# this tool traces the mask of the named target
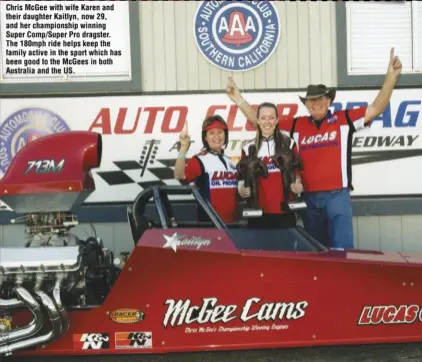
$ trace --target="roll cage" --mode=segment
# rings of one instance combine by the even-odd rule
[[[136,198],[131,206],[127,208],[127,215],[132,234],[134,239],[138,240],[144,231],[149,228],[157,228],[165,229],[179,227],[179,222],[169,196],[193,196],[198,208],[202,208],[209,218],[209,222],[205,223],[207,227],[221,229],[227,229],[227,226],[221,218],[216,212],[208,200],[203,197],[195,186],[152,186],[142,191]],[[153,219],[146,216],[146,206],[152,202],[156,212],[157,223]]]
[[[223,230],[229,235],[238,248],[243,249],[268,250],[286,250],[319,252],[328,250],[309,235],[299,226],[289,229],[260,230],[248,229],[245,223],[226,224],[221,218],[210,203],[199,191],[195,186],[187,185],[174,186],[166,185],[148,187],[137,196],[132,205],[127,207],[127,216],[134,242],[138,242],[145,231],[152,228],[166,229],[175,228],[192,228],[199,229],[203,228]],[[187,196],[193,199],[196,210],[200,209],[208,217],[208,221],[202,222],[196,220],[186,221],[186,202],[177,208],[183,211],[176,215],[175,206],[178,201],[170,201],[170,196]],[[156,212],[147,216],[147,205],[152,206]]]

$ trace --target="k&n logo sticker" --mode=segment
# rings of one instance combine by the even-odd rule
[[[115,349],[129,349],[148,348],[152,348],[152,332],[117,332],[115,335]]]
[[[82,350],[95,349],[109,349],[110,347],[109,343],[110,339],[108,333],[86,333],[82,334],[73,334],[73,345],[74,349]]]

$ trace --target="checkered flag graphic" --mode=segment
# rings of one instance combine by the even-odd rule
[[[117,186],[137,183],[142,189],[158,185],[181,185],[178,181],[174,179],[173,171],[176,163],[176,159],[157,159],[156,157],[160,143],[160,140],[151,140],[146,142],[142,149],[140,159],[138,160],[129,160],[113,161],[113,163],[119,170],[96,172],[109,186]]]

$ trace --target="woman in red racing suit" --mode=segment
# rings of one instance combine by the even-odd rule
[[[258,116],[258,123],[256,139],[246,143],[242,150],[242,158],[248,155],[248,149],[251,144],[255,144],[258,151],[258,157],[267,165],[268,175],[266,179],[259,177],[257,181],[258,207],[263,209],[263,216],[258,218],[250,218],[248,221],[248,227],[253,228],[286,228],[296,226],[296,216],[294,212],[287,212],[282,209],[281,205],[285,201],[282,174],[277,166],[273,162],[272,157],[279,149],[284,136],[288,138],[292,152],[297,152],[294,140],[290,138],[289,134],[279,129],[279,117],[277,107],[271,103],[263,103],[257,108]],[[298,179],[295,184],[290,185],[290,190],[295,193],[301,193],[303,190],[299,170],[296,174]],[[239,181],[239,192],[242,198],[250,197],[250,189],[243,186],[243,181]]]
[[[203,148],[199,153],[195,155],[187,162],[185,162],[186,154],[190,145],[190,137],[187,130],[187,124],[179,136],[180,148],[174,171],[174,177],[183,183],[189,183],[194,182],[203,196],[208,199],[225,223],[232,223],[238,220],[237,206],[238,202],[237,195],[238,189],[237,172],[236,167],[232,160],[224,154],[224,149],[228,143],[228,128],[226,123],[222,117],[218,115],[214,115],[205,119],[202,125],[202,136]],[[198,221],[203,221],[208,219],[203,210],[199,208],[198,213]]]

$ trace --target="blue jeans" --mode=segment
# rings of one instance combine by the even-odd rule
[[[307,208],[304,213],[303,218],[304,227],[307,232],[325,246],[329,248],[352,249],[354,245],[352,210],[350,195],[350,190],[347,188],[331,191],[304,193],[304,200],[307,204]]]

